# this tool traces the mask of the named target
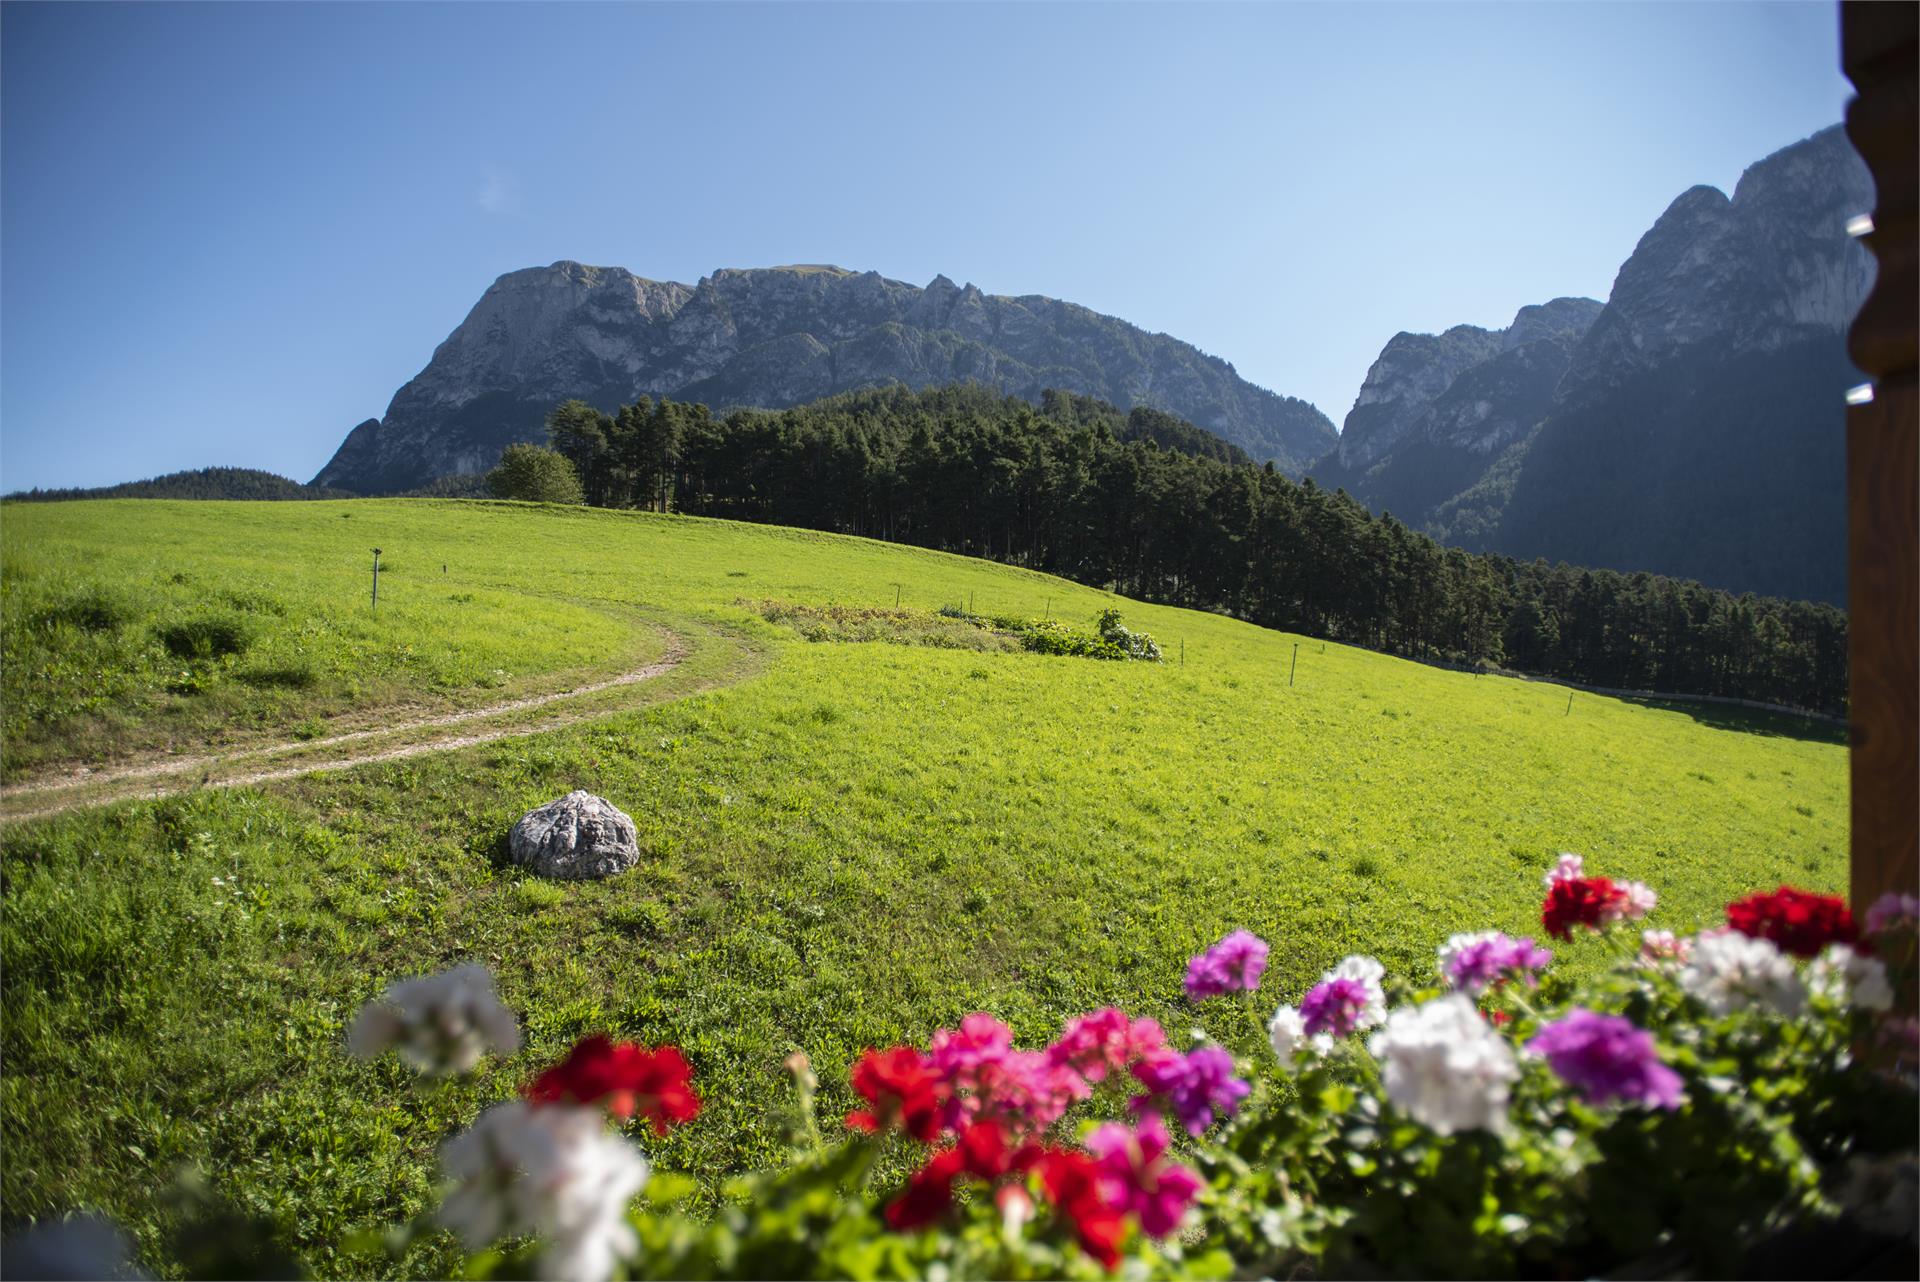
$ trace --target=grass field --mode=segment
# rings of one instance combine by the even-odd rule
[[[384,1261],[330,1253],[345,1231],[403,1218],[430,1198],[434,1142],[586,1030],[684,1046],[709,1104],[698,1121],[651,1147],[659,1164],[712,1181],[772,1155],[783,1057],[806,1049],[839,1108],[852,1056],[988,1008],[1038,1042],[1068,1014],[1111,1002],[1191,1028],[1178,984],[1189,953],[1239,925],[1274,943],[1266,994],[1289,998],[1347,951],[1372,951],[1399,975],[1427,975],[1437,942],[1456,929],[1534,929],[1542,874],[1556,850],[1583,851],[1594,871],[1650,881],[1664,896],[1652,924],[1691,928],[1737,891],[1785,881],[1833,891],[1845,881],[1845,751],[1830,733],[1600,698],[1545,685],[1447,672],[1209,616],[1148,606],[1008,567],[836,536],[665,516],[471,503],[368,501],[348,504],[86,503],[4,509],[7,764],[11,772],[227,734],[302,734],[388,706],[494,698],[643,660],[679,635],[686,659],[635,706],[556,732],[299,780],[86,810],[0,832],[0,961],[5,967],[1,1202],[7,1224],[87,1205],[132,1227],[152,1268],[167,1271],[165,1189],[179,1163],[201,1165],[222,1197],[268,1217],[328,1275],[380,1271]],[[486,962],[524,1023],[529,1048],[475,1080],[423,1096],[396,1065],[347,1059],[343,1025],[387,981],[467,960]],[[893,607],[914,612],[952,604],[1089,625],[1107,604],[1162,642],[1166,664],[1113,663],[946,645],[804,640],[764,603]],[[577,786],[604,794],[636,819],[642,867],[600,884],[531,881],[503,861],[504,831],[523,810]],[[247,649],[198,661],[199,689],[170,691],[159,628],[220,611],[246,617]],[[435,1276],[450,1268],[447,1242],[427,1241],[405,1258],[404,1271]],[[392,561],[377,621],[363,596],[372,545]],[[305,663],[307,685],[260,683],[249,671]],[[88,629],[84,593],[116,604],[111,625]],[[950,630],[929,620],[904,629],[921,642]]]

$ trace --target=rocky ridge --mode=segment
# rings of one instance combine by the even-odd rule
[[[1843,550],[1837,527],[1845,327],[1872,284],[1872,257],[1845,233],[1846,219],[1873,206],[1872,179],[1837,125],[1750,165],[1730,197],[1700,185],[1677,196],[1621,266],[1605,305],[1573,298],[1522,310],[1505,332],[1460,326],[1439,336],[1396,334],[1370,370],[1335,451],[1308,470],[1316,478],[1464,548],[1694,576],[1727,588],[1844,599]]]
[[[417,376],[397,392],[384,416],[355,427],[315,482],[368,494],[413,489],[441,476],[486,470],[510,442],[544,440],[543,417],[558,401],[577,396],[608,410],[643,395],[700,401],[715,407],[786,407],[855,388],[902,383],[914,388],[969,380],[1034,400],[1046,387],[1088,394],[1127,408],[1142,404],[1174,413],[1295,474],[1334,444],[1332,425],[1313,405],[1248,384],[1228,363],[1163,334],[1153,334],[1077,305],[1041,296],[999,297],[939,275],[924,288],[827,265],[717,271],[693,285],[646,280],[624,269],[565,262],[508,273],[493,284]]]

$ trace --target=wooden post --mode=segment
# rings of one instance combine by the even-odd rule
[[[1297,663],[1299,644],[1294,642],[1293,646],[1289,674],[1289,687],[1291,688],[1294,684],[1294,678],[1297,667]]]
[[[1920,10],[1910,4],[1880,4],[1846,0],[1840,6],[1842,67],[1857,91],[1846,110],[1846,133],[1872,173],[1877,191],[1872,230],[1863,238],[1879,264],[1876,284],[1851,324],[1848,346],[1852,361],[1871,378],[1871,401],[1851,397],[1847,417],[1851,767],[1851,897],[1857,913],[1888,889],[1913,893],[1920,882],[1916,853],[1920,843],[1920,453],[1920,223],[1917,219],[1920,142],[1915,103],[1920,94]]]

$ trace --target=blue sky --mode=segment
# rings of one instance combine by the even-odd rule
[[[939,272],[994,292],[1060,296],[1190,341],[1263,386],[1315,401],[1338,425],[1374,356],[1394,331],[1505,324],[1520,305],[1568,293],[1604,298],[1619,264],[1673,196],[1701,181],[1729,190],[1745,164],[1840,119],[1848,88],[1838,69],[1832,4],[1185,5],[46,5],[0,6],[0,488],[102,484],[212,463],[261,467],[307,480],[357,421],[378,415],[498,274],[567,257],[689,283],[719,267],[826,261],[922,284]]]

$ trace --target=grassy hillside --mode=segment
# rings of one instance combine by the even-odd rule
[[[1664,895],[1653,925],[1691,926],[1737,891],[1787,880],[1830,891],[1845,881],[1846,795],[1842,746],[1593,696],[1440,670],[1105,594],[995,564],[828,535],[675,517],[474,503],[368,501],[347,504],[80,503],[5,509],[7,734],[37,761],[218,730],[197,699],[264,734],[367,716],[364,700],[498,698],[659,653],[673,632],[687,657],[635,707],[561,731],[300,780],[90,810],[0,831],[0,961],[6,973],[1,1199],[6,1223],[79,1205],[99,1206],[136,1229],[152,1267],[171,1270],[162,1192],[179,1162],[200,1163],[220,1195],[270,1218],[329,1275],[379,1271],[381,1261],[325,1253],[344,1231],[409,1215],[429,1198],[434,1141],[583,1031],[685,1046],[709,1105],[698,1121],[651,1147],[659,1164],[712,1180],[772,1154],[782,1058],[804,1047],[828,1085],[823,1112],[844,1106],[851,1057],[987,1008],[1037,1040],[1069,1013],[1112,1002],[1190,1028],[1178,981],[1189,953],[1239,925],[1274,943],[1267,993],[1291,997],[1346,951],[1373,951],[1399,974],[1427,974],[1439,939],[1460,928],[1534,929],[1542,872],[1558,849],[1586,852],[1591,870],[1649,881]],[[396,1066],[348,1060],[341,1038],[355,1007],[394,977],[484,961],[524,1021],[528,1049],[474,1081],[423,1097]],[[865,629],[944,644],[814,641],[767,619],[764,601],[892,608],[913,612],[950,603],[1087,625],[1111,603],[1167,650],[1161,666],[963,648],[923,613]],[[636,819],[642,867],[597,885],[533,882],[503,862],[504,831],[523,810],[577,786],[604,794]],[[147,668],[154,629],[179,615],[243,610],[254,630],[243,654],[208,660],[201,692],[168,694]],[[52,703],[52,721],[14,710],[16,666],[52,662],[73,646],[90,657],[42,684],[133,690],[99,708]],[[112,628],[27,623],[85,591],[128,603]],[[246,681],[244,672],[296,652],[318,675],[304,691]],[[375,621],[360,594],[373,544],[395,563]],[[431,1239],[406,1258],[407,1271],[438,1276],[451,1258]],[[221,595],[245,591],[283,606],[247,611]]]

